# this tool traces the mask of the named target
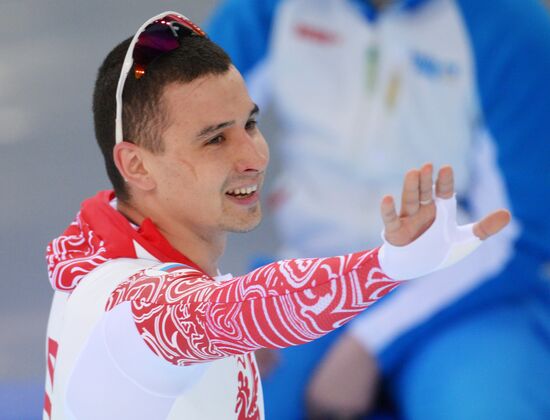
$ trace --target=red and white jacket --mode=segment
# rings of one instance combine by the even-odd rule
[[[380,268],[377,249],[337,257],[287,260],[270,264],[241,277],[221,276],[213,279],[171,246],[148,218],[136,229],[112,206],[113,192],[105,191],[85,201],[75,220],[62,235],[50,243],[47,250],[49,277],[55,292],[48,328],[46,393],[44,419],[53,419],[260,419],[264,416],[260,381],[253,351],[260,348],[279,348],[302,344],[320,337],[345,323],[397,286],[398,282],[387,277]]]

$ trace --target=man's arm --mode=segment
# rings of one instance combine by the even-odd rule
[[[378,262],[378,251],[374,250],[337,257],[280,261],[258,269],[247,275],[219,283],[197,270],[183,266],[171,273],[158,272],[156,276],[151,269],[138,272],[114,291],[107,305],[108,311],[123,302],[129,301],[137,328],[145,342],[159,356],[176,365],[186,365],[250,352],[260,348],[279,348],[306,343],[323,335],[343,324],[399,284],[383,275]]]
[[[408,269],[408,277],[419,276],[442,265],[451,251],[453,243],[448,243],[448,253],[435,252],[424,255],[425,239],[438,230],[438,236],[448,238],[454,235],[448,229],[457,227],[455,221],[442,223],[434,220],[436,209],[432,196],[432,166],[427,164],[420,170],[413,170],[406,175],[403,189],[401,211],[398,216],[392,197],[384,197],[381,208],[387,243],[382,247],[385,257],[381,267],[377,250],[361,252],[338,257],[288,260],[267,265],[247,275],[218,284],[202,272],[184,266],[171,273],[143,270],[119,286],[112,294],[107,305],[107,311],[124,302],[130,302],[135,322],[143,339],[157,355],[176,365],[184,365],[219,359],[231,355],[246,353],[261,348],[280,348],[309,342],[342,325],[399,284],[386,276],[383,271],[400,272],[400,260],[403,248],[425,261],[416,270]],[[507,211],[494,212],[470,229],[481,239],[500,230],[510,220]],[[436,194],[440,201],[453,195],[453,175],[450,167],[440,170],[436,185]]]

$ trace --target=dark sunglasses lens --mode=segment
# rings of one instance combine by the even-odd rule
[[[133,58],[135,65],[135,77],[138,79],[142,77],[148,64],[149,64],[161,55],[178,48],[179,44],[179,39],[184,36],[205,36],[204,32],[197,26],[193,23],[175,15],[169,15],[164,18],[151,24],[140,34],[134,47]]]
[[[144,67],[146,66],[159,56],[175,49],[179,46],[179,42],[172,30],[171,27],[165,24],[155,23],[147,28],[143,33],[141,33],[134,48],[133,57],[135,63]]]

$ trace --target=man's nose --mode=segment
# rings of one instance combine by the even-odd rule
[[[254,135],[251,135],[247,132],[244,133],[239,140],[239,147],[236,162],[236,168],[239,173],[250,172],[264,172],[269,161],[269,152],[267,144],[264,138],[259,132]]]

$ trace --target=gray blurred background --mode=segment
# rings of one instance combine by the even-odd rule
[[[81,201],[101,189],[109,188],[101,156],[94,139],[91,109],[92,90],[97,69],[106,54],[116,43],[129,36],[149,17],[165,10],[179,11],[198,23],[202,24],[216,4],[216,0],[160,1],[143,0],[90,1],[74,0],[0,0],[0,214],[0,263],[3,271],[0,301],[0,420],[42,418],[45,332],[52,292],[47,278],[44,253],[47,243],[66,228],[75,215]],[[232,237],[221,267],[223,271],[238,274],[245,272],[252,258],[261,252],[269,254],[276,246],[268,214],[267,219],[254,233]]]

